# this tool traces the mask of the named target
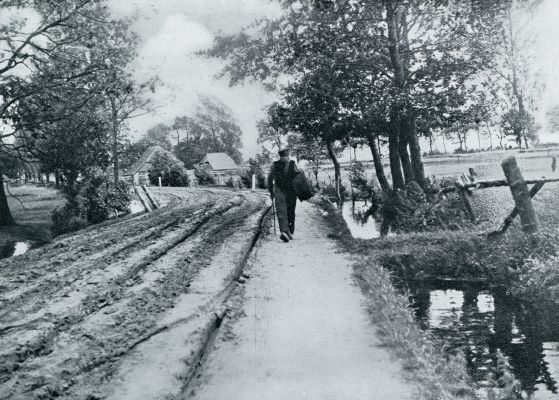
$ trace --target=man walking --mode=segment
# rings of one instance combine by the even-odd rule
[[[295,211],[297,198],[293,186],[293,179],[299,171],[294,160],[289,161],[290,152],[290,148],[284,148],[279,151],[280,159],[272,164],[267,181],[272,201],[275,201],[276,210],[280,232],[281,241],[288,242],[293,239],[295,224]]]

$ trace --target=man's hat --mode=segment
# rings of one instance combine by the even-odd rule
[[[281,148],[278,152],[279,156],[285,156],[289,154],[290,150],[290,148],[288,147],[283,147],[285,148]]]

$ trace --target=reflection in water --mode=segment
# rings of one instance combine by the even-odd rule
[[[0,259],[21,255],[25,253],[33,247],[34,243],[29,241],[22,241],[18,242],[12,241],[5,244],[4,246],[0,247]]]
[[[449,352],[460,350],[465,354],[468,368],[473,379],[482,387],[486,385],[487,373],[496,366],[495,354],[499,347],[508,357],[515,374],[522,384],[524,390],[536,400],[557,399],[559,375],[559,332],[552,327],[542,325],[549,325],[549,320],[536,320],[537,316],[523,308],[520,304],[505,293],[490,292],[472,288],[455,289],[440,287],[419,287],[411,289],[416,317],[423,328],[450,343]]]
[[[368,215],[367,212],[372,205],[363,201],[359,201],[353,202],[349,201],[343,203],[342,210],[342,215],[352,235],[352,237],[362,239],[370,239],[379,237],[380,235],[377,225],[377,223],[373,217]]]

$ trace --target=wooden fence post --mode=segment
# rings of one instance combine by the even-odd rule
[[[514,155],[502,161],[502,168],[521,218],[522,228],[526,234],[532,234],[538,232],[538,223],[536,214],[527,184],[523,177]]]
[[[476,220],[475,214],[470,200],[468,192],[464,185],[464,183],[459,180],[458,179],[455,183],[456,189],[462,201],[468,215],[468,216],[472,222],[475,222]]]

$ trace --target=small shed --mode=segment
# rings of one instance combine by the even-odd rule
[[[228,180],[233,180],[234,185],[238,186],[240,181],[240,171],[239,167],[231,157],[225,153],[221,152],[217,153],[207,153],[201,161],[199,165],[212,173],[218,185],[225,185]]]
[[[172,153],[166,150],[159,146],[152,146],[145,150],[141,156],[123,175],[125,179],[134,185],[150,185],[149,179],[148,172],[152,165],[151,161],[156,154],[167,153],[171,157],[179,161]]]

